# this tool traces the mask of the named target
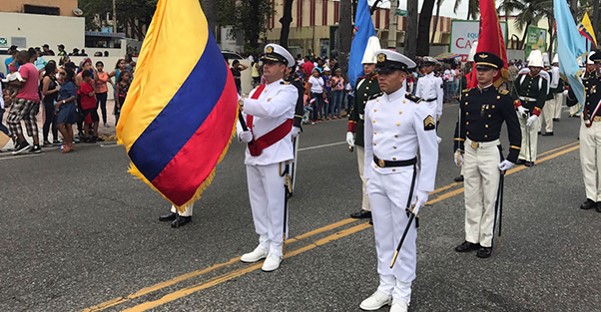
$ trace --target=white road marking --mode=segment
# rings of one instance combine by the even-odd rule
[[[346,141],[341,141],[343,142],[332,143],[320,145],[307,147],[301,148],[298,150],[299,152],[303,151],[319,149],[334,146],[346,144]]]

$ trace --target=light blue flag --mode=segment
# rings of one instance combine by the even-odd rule
[[[554,0],[554,14],[557,26],[557,51],[559,62],[560,74],[566,77],[571,88],[580,103],[584,103],[585,99],[584,87],[581,78],[581,71],[577,59],[586,53],[586,39],[579,33],[578,28],[571,13],[569,6],[565,0]]]
[[[355,20],[355,35],[352,42],[349,61],[348,74],[349,81],[354,88],[357,80],[363,73],[362,59],[368,42],[369,37],[374,36],[376,33],[375,28],[370,15],[370,8],[367,0],[359,0]]]

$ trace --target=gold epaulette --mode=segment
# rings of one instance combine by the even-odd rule
[[[510,94],[509,93],[509,91],[505,89],[503,90],[499,90],[499,94],[504,95]]]

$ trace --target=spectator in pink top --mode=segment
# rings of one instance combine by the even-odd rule
[[[20,51],[17,55],[17,61],[20,66],[19,72],[24,81],[14,81],[10,84],[19,87],[19,92],[16,96],[15,101],[11,107],[7,120],[11,134],[17,142],[13,154],[19,154],[27,150],[32,153],[40,153],[41,149],[39,145],[38,129],[37,125],[36,116],[39,111],[39,85],[38,70],[30,61],[30,54],[26,51]],[[24,137],[21,125],[21,120],[24,121],[28,135],[32,137],[34,145],[31,147]]]

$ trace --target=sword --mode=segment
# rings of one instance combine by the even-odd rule
[[[494,242],[494,236],[497,220],[498,217],[499,223],[499,237],[501,236],[502,228],[502,214],[503,198],[504,180],[504,176],[507,171],[501,171],[500,173],[498,190],[497,193],[497,198],[495,204],[495,210],[493,228],[492,234]],[[504,159],[500,146],[499,148],[501,163]]]
[[[293,160],[291,164],[291,169],[290,173],[292,181],[291,191],[290,192],[289,196],[292,196],[295,188],[296,175],[297,169],[298,156],[299,142],[299,136],[301,135],[297,135],[293,140],[294,159]]]
[[[391,270],[394,266],[399,253],[402,247],[402,245],[410,228],[412,223],[416,216],[415,212],[417,211],[417,206],[413,204],[413,209],[410,209],[411,202],[413,195],[417,174],[416,166],[414,163],[413,168],[413,175],[408,198],[407,203],[406,209],[409,215],[409,219],[400,240],[393,255],[390,266]]]
[[[291,193],[292,181],[289,174],[290,168],[288,163],[285,164],[283,172],[282,169],[282,162],[279,165],[280,176],[284,177],[284,187],[285,191],[284,208],[283,232],[282,249],[282,255],[286,254],[285,253],[285,243],[287,236],[287,225],[288,203],[288,199]]]

